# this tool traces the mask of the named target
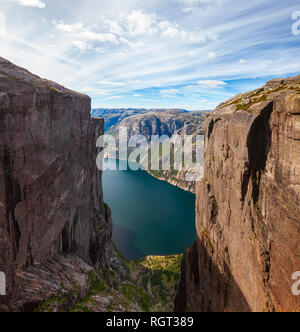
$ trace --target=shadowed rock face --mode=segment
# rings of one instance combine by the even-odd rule
[[[177,298],[177,311],[300,311],[300,298],[293,295],[291,289],[293,283],[292,274],[300,269],[300,76],[283,80],[274,80],[268,83],[262,88],[250,93],[240,95],[220,105],[206,120],[206,137],[204,178],[197,186],[197,239],[193,248],[187,251],[181,284]]]
[[[92,267],[113,259],[113,253],[109,259],[105,254],[111,250],[110,241],[112,229],[109,212],[104,206],[103,201],[101,175],[96,166],[96,138],[103,133],[104,125],[103,120],[90,119],[90,98],[67,89],[55,83],[41,79],[1,58],[0,59],[0,270],[6,273],[7,281],[7,297],[0,297],[0,310],[24,310],[31,302],[31,307],[40,301],[43,291],[48,288],[46,295],[53,294],[62,279],[66,279],[66,269],[61,267],[67,264],[77,278],[77,285],[83,287],[87,277],[79,274],[93,269]],[[36,271],[26,275],[33,266],[40,266]],[[44,262],[53,260],[49,266]],[[54,274],[56,279],[50,279]],[[90,265],[88,270],[86,263]]]

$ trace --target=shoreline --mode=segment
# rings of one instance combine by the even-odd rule
[[[169,183],[171,185],[185,191],[190,193],[194,195],[196,195],[197,194],[193,191],[184,187],[179,184],[179,180],[177,183],[176,180],[167,179],[163,177],[160,177],[155,175],[150,171],[145,169],[141,169],[141,171],[145,171],[145,172],[158,180]],[[144,165],[140,164],[135,161],[133,161],[118,158],[115,160],[119,160],[121,161],[135,163],[140,165],[142,166]],[[114,158],[104,158],[104,160],[107,159],[105,160],[112,159],[116,159]]]
[[[167,178],[155,176],[154,174],[149,171],[146,171],[148,174],[157,179],[161,181],[166,182],[172,185],[173,186],[183,190],[192,194],[195,195],[196,193],[176,183],[175,184],[175,179],[174,181],[166,179]]]

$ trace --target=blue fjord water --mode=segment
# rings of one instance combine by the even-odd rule
[[[148,255],[166,255],[183,253],[185,249],[193,244],[196,235],[195,228],[195,195],[184,191],[165,182],[159,181],[151,176],[143,170],[135,171],[108,171],[103,172],[103,180],[104,200],[110,207],[112,211],[113,223],[114,227],[113,232],[113,240],[124,256],[129,260],[142,258]],[[117,164],[122,163],[126,165],[126,161],[117,161]],[[114,160],[109,160],[104,163],[114,163]]]

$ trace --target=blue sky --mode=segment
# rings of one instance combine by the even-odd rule
[[[292,28],[300,20],[300,0],[253,0],[249,1],[231,0],[69,0],[0,0],[0,55],[40,76],[56,81],[70,88],[89,94],[92,98],[92,107],[184,108],[189,109],[212,109],[226,99],[238,93],[258,88],[271,78],[300,74],[300,34],[292,33]]]

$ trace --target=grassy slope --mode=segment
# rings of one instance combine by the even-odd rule
[[[92,285],[91,289],[86,297],[73,306],[71,311],[76,312],[173,312],[176,289],[180,276],[181,263],[183,255],[175,255],[173,256],[149,256],[142,260],[126,262],[122,256],[123,263],[128,267],[129,274],[127,280],[120,282],[113,272],[98,271],[98,275],[89,275]],[[54,298],[47,301],[40,307],[39,311],[56,311],[57,305],[62,303],[66,299],[62,298]]]

